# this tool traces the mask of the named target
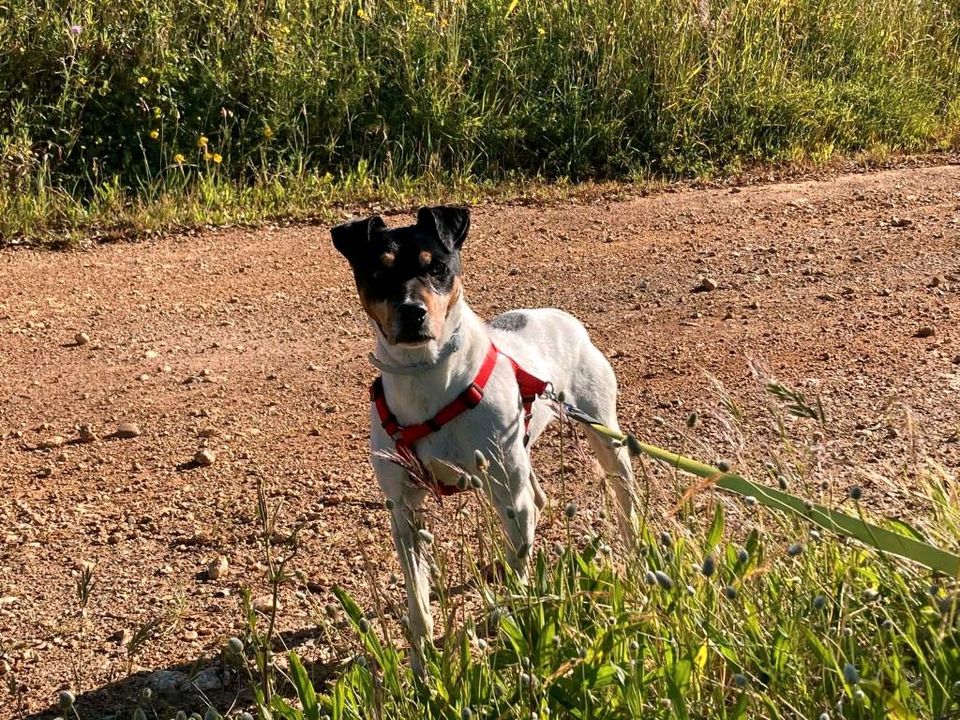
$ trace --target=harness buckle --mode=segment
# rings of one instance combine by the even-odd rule
[[[483,396],[483,392],[475,383],[471,383],[461,394],[460,397],[464,404],[469,409],[474,409],[482,400]]]

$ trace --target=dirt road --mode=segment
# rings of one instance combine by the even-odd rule
[[[322,657],[324,642],[311,631],[335,581],[367,599],[370,587],[360,550],[367,550],[384,587],[396,569],[381,501],[365,458],[370,335],[346,268],[323,227],[228,231],[68,253],[0,251],[0,651],[22,691],[0,690],[0,716],[42,711],[78,678],[85,692],[107,687],[115,698],[139,689],[128,670],[169,668],[210,656],[240,627],[239,590],[264,591],[254,515],[255,476],[262,474],[274,499],[284,498],[281,528],[305,523],[295,567],[301,581],[285,590],[281,627],[308,657]],[[912,503],[897,463],[915,443],[955,474],[960,464],[958,403],[960,370],[960,166],[943,166],[738,189],[688,190],[620,201],[593,201],[549,207],[486,206],[476,210],[465,254],[467,298],[484,317],[514,307],[552,305],[572,311],[584,321],[619,373],[623,424],[655,442],[674,446],[689,411],[701,413],[696,452],[736,458],[738,429],[725,422],[713,376],[752,413],[763,408],[762,384],[750,374],[751,359],[808,395],[822,394],[830,419],[824,438],[812,436],[834,491],[856,477],[877,506],[899,512]],[[86,621],[77,619],[76,582],[83,562],[96,563]],[[164,634],[148,641],[129,659],[123,643],[153,617],[165,619]],[[544,487],[557,497],[556,458],[542,450]],[[580,479],[571,490],[587,508],[599,493],[598,483]],[[745,442],[754,448],[771,440],[767,422],[747,430]],[[206,567],[221,554],[230,565],[216,581],[206,578]],[[190,463],[200,446],[217,453],[209,468]],[[123,423],[134,423],[139,437],[109,437]],[[703,275],[717,284],[714,290],[693,293]],[[82,423],[98,438],[76,443]],[[903,407],[911,408],[919,436],[913,437]],[[659,492],[664,501],[677,497],[672,487]]]

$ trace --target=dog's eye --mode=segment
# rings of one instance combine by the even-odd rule
[[[437,277],[443,277],[446,275],[447,269],[443,263],[433,262],[429,268],[429,272],[432,276]]]

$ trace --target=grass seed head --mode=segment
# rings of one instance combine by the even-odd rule
[[[482,479],[474,474],[471,478],[471,486],[475,489],[480,489],[482,486]]]
[[[849,490],[849,496],[852,500],[857,501],[861,500],[862,494],[862,488],[857,485],[853,485]]]
[[[826,597],[822,595],[818,595],[813,598],[812,602],[812,606],[817,610],[822,610],[826,605]]]
[[[788,556],[793,557],[800,555],[803,551],[803,543],[795,542],[788,546],[787,551]]]
[[[729,585],[724,587],[723,592],[724,596],[729,600],[733,600],[737,598],[737,591],[735,587]]]
[[[388,510],[393,510],[395,507],[395,501],[391,498],[386,498],[384,502],[385,508]]]
[[[68,710],[74,706],[75,700],[75,696],[70,690],[65,690],[60,692],[58,699],[58,702],[61,709]]]
[[[654,572],[655,579],[657,583],[663,590],[668,591],[672,590],[673,586],[673,580],[665,573],[659,570]]]
[[[736,687],[740,688],[744,688],[748,683],[748,678],[744,674],[740,673],[733,674],[733,682]]]
[[[241,655],[244,651],[244,643],[240,638],[236,637],[231,637],[228,641],[227,645],[227,649],[229,653],[236,655]]]
[[[478,472],[485,472],[489,467],[489,462],[483,453],[479,449],[475,451],[474,457],[475,461],[475,465]]]
[[[132,720],[148,720],[145,712],[141,707],[137,707],[134,711],[132,715]],[[218,720],[219,715],[210,716],[210,712],[208,709],[207,715],[204,716],[204,720]]]
[[[747,563],[750,558],[749,552],[745,548],[741,548],[737,554],[737,562],[742,565]]]
[[[656,576],[654,572],[648,570],[645,574],[644,578],[647,585],[651,585],[656,584],[657,580]]]
[[[843,676],[846,682],[851,685],[857,685],[860,681],[860,676],[858,670],[853,664],[848,662],[844,665],[843,672]]]
[[[417,531],[418,538],[423,542],[428,545],[432,544],[434,540],[434,536],[427,530],[422,528]]]
[[[464,707],[461,711],[460,716],[462,720],[472,720],[473,716],[473,710],[469,707]]]
[[[568,519],[573,519],[577,511],[577,505],[573,502],[571,502],[566,505],[565,510],[565,514]]]
[[[715,573],[717,565],[715,557],[712,555],[708,555],[704,560],[701,569],[701,573],[706,577],[711,577]]]
[[[719,460],[717,463],[717,467],[721,472],[726,473],[730,471],[731,465],[729,461],[725,460]]]

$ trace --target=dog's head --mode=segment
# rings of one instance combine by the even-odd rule
[[[361,303],[389,345],[419,346],[441,338],[446,318],[461,297],[460,250],[469,230],[469,211],[466,207],[439,206],[420,208],[415,225],[388,229],[380,215],[339,225],[330,230],[334,245],[348,260],[353,270]]]

